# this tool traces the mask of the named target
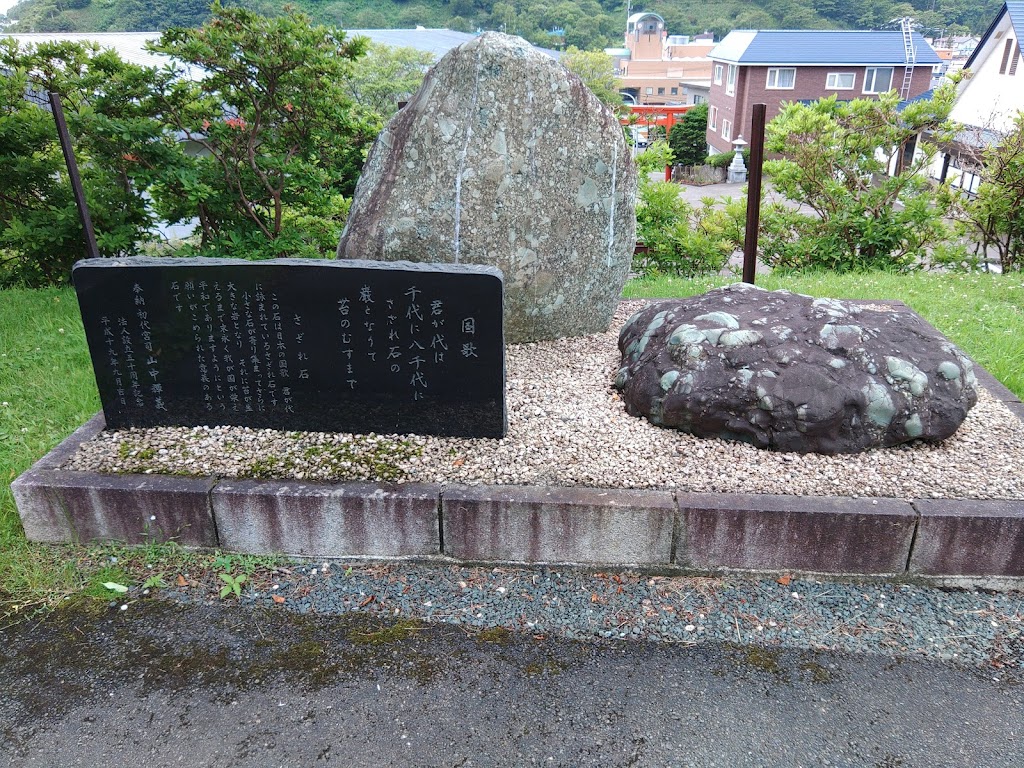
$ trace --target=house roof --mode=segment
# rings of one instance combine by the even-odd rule
[[[103,49],[113,49],[123,61],[140,66],[161,66],[172,63],[170,57],[160,54],[152,53],[144,49],[146,43],[156,41],[160,36],[159,32],[79,33],[53,32],[51,33],[24,33],[4,35],[0,36],[13,38],[21,44],[37,45],[43,43],[66,42],[88,43],[95,42]]]
[[[657,18],[664,23],[664,19],[659,14],[649,11],[643,11],[632,14],[627,20],[627,24],[634,24],[643,18],[650,16],[656,17]]]
[[[72,41],[79,42],[94,41],[105,49],[113,49],[122,60],[143,66],[160,66],[171,62],[168,57],[144,50],[145,43],[159,39],[161,32],[148,32],[118,33],[30,33],[7,35],[23,43],[37,44],[41,42],[60,41]],[[428,29],[420,27],[415,29],[357,29],[345,30],[347,37],[364,36],[377,43],[381,43],[394,47],[410,47],[430,53],[439,58],[453,48],[476,37],[476,35],[444,29]],[[557,60],[561,54],[557,51],[539,48],[539,50]]]
[[[709,54],[709,58],[730,63],[750,65],[905,65],[906,57],[902,33],[898,31],[750,30],[738,30],[729,33]],[[916,65],[932,65],[940,63],[939,57],[920,33],[913,32],[913,40],[916,51]]]
[[[982,52],[990,38],[995,32],[1005,13],[1009,16],[1010,22],[1019,41],[1024,35],[1024,0],[1012,0],[1005,3],[988,28],[974,49],[964,66],[966,68],[971,68],[975,61]]]
[[[1015,30],[1018,34],[1024,30],[1024,2],[1018,0],[1004,4],[1009,14]]]
[[[349,29],[345,30],[348,37],[359,35],[366,37],[376,43],[381,43],[393,47],[409,47],[432,53],[439,59],[450,50],[478,36],[474,33],[467,33],[444,29],[433,29],[418,27],[414,29]],[[561,55],[559,51],[534,46],[540,51],[557,60]]]
[[[918,95],[899,102],[897,106],[897,111],[901,112],[908,106],[917,102],[928,100],[933,98],[935,89],[933,88],[918,94]]]

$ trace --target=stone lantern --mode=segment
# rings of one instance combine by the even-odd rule
[[[748,143],[740,135],[732,143],[734,150],[734,157],[728,168],[727,175],[727,181],[730,183],[745,183],[747,180],[747,169],[744,163],[742,155],[742,150]]]

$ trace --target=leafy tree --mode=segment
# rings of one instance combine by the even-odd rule
[[[613,62],[610,56],[601,51],[585,51],[570,45],[559,61],[570,71],[578,75],[602,103],[617,113],[623,109],[623,101],[620,92],[621,82],[615,75]]]
[[[693,107],[686,112],[681,120],[673,125],[669,135],[669,143],[675,158],[675,162],[687,166],[699,165],[707,154],[707,143],[706,134],[709,108],[706,102]]]
[[[34,286],[68,282],[72,263],[88,255],[53,118],[46,100],[46,91],[60,92],[74,147],[100,254],[107,257],[134,254],[137,242],[151,238],[152,216],[141,194],[158,172],[174,167],[176,153],[173,140],[162,135],[160,124],[150,114],[148,104],[155,77],[154,71],[122,62],[114,53],[78,43],[42,43],[22,49],[12,38],[0,42],[0,157],[0,285],[15,283]]]
[[[953,127],[947,120],[954,94],[953,86],[942,86],[931,99],[915,102],[898,111],[899,95],[893,90],[876,100],[858,99],[840,104],[834,96],[808,105],[791,103],[767,126],[766,151],[782,158],[764,163],[775,189],[812,210],[813,216],[776,203],[762,210],[762,257],[772,267],[799,268],[818,266],[839,270],[872,269],[876,268],[906,270],[923,263],[930,246],[946,241],[950,233],[943,219],[949,204],[932,188],[922,172],[935,153],[935,146],[920,138],[922,152],[909,162],[900,162],[908,143],[928,132],[936,142],[952,139]],[[895,160],[897,169],[891,176],[886,171]]]
[[[977,243],[979,251],[995,250],[999,257],[1003,273],[1024,270],[1024,197],[1024,112],[1019,112],[1010,129],[998,141],[983,149],[973,166],[981,175],[982,180],[974,200],[958,198],[958,217],[965,226],[966,234]]]
[[[342,31],[312,24],[308,17],[290,8],[278,18],[267,18],[240,8],[225,8],[215,2],[211,21],[198,29],[169,29],[152,48],[206,73],[196,82],[169,70],[159,101],[164,118],[180,133],[203,148],[204,153],[152,190],[163,214],[173,222],[198,217],[202,236],[199,252],[212,254],[241,253],[253,258],[292,255],[318,256],[334,248],[347,211],[346,196],[352,194],[368,146],[381,127],[378,117],[354,103],[347,91],[353,61],[366,52],[365,38],[346,39]]]
[[[407,101],[419,89],[426,71],[435,62],[432,54],[408,47],[392,47],[371,42],[366,55],[356,60],[347,81],[348,91],[355,102],[387,119],[395,112],[399,101]]]

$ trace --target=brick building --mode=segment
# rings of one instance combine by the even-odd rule
[[[812,101],[835,94],[841,100],[873,97],[890,90],[899,90],[903,99],[914,98],[930,89],[934,66],[942,62],[920,33],[895,31],[751,31],[732,31],[708,54],[713,64],[707,136],[710,153],[731,152],[733,141],[740,136],[749,141],[753,103],[766,103],[768,121],[778,114],[783,102]]]

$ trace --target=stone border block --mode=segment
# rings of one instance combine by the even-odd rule
[[[923,500],[915,502],[921,518],[909,569],[911,574],[930,575],[1001,576],[1024,577],[1024,501]]]
[[[76,533],[50,477],[56,473],[30,469],[13,481],[10,486],[26,537],[30,541],[53,544],[76,541]]]
[[[55,470],[60,469],[63,465],[78,449],[84,443],[92,439],[105,428],[105,420],[102,411],[95,414],[84,424],[60,443],[33,465],[32,469],[40,469]]]
[[[1002,403],[1020,420],[1024,422],[1024,403],[1011,401]]]
[[[444,554],[462,560],[531,563],[565,563],[615,565],[668,565],[671,561],[676,506],[670,492],[581,488],[553,488],[510,486],[449,486],[442,492],[442,513]]]
[[[440,485],[410,484],[395,485],[372,483],[319,484],[300,482],[237,480],[224,480],[212,492],[212,502],[221,548],[231,551],[262,554],[275,553],[316,557],[381,557],[388,558],[436,556],[440,554],[440,535],[438,515]]]
[[[675,557],[679,566],[708,570],[725,568],[759,570],[790,570],[848,574],[901,574],[905,571],[915,530],[916,513],[909,503],[891,499],[859,499],[738,494],[680,494],[678,500],[682,522],[683,539]]]
[[[978,384],[978,386],[988,391],[995,399],[1008,406],[1012,404],[1021,402],[1015,393],[1004,385],[989,372],[972,359],[975,374]]]
[[[79,543],[108,541],[136,544],[173,541],[188,547],[217,547],[217,535],[210,504],[210,493],[215,483],[214,478],[195,478],[154,475],[116,475],[58,470],[30,470],[12,484],[26,535],[30,540],[52,543],[73,541]]]

